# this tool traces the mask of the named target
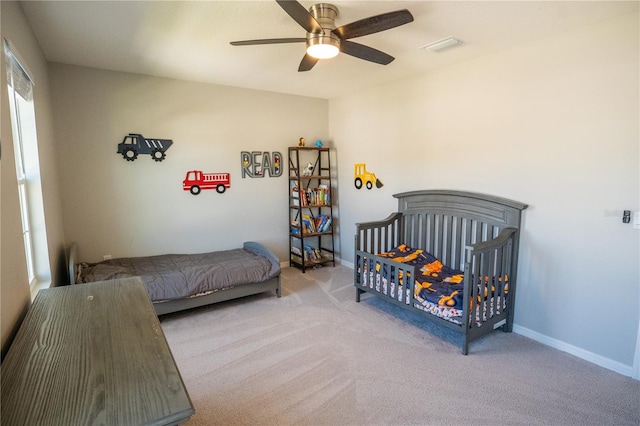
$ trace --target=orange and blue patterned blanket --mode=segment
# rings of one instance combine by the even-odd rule
[[[463,284],[464,272],[451,268],[445,265],[438,259],[429,253],[419,249],[414,249],[402,244],[386,253],[379,254],[379,256],[409,265],[416,266],[416,272],[414,292],[415,296],[440,306],[444,306],[461,309],[463,305]],[[387,275],[387,271],[382,271],[383,276]]]
[[[447,320],[458,324],[462,323],[464,291],[464,273],[445,265],[433,255],[420,249],[414,249],[402,244],[387,252],[376,256],[412,266],[415,273],[415,279],[410,276],[411,272],[407,272],[407,277],[403,276],[402,270],[397,270],[397,283],[395,278],[396,274],[395,267],[376,260],[375,258],[365,258],[362,266],[362,284],[405,303],[410,304],[410,289],[404,285],[405,280],[410,283],[413,281],[414,306],[420,309]],[[506,307],[506,295],[508,291],[508,275],[504,280],[500,277],[486,277],[478,282],[478,303],[476,311],[476,321],[480,321],[480,314],[484,320]],[[501,303],[497,303],[494,310],[494,295],[500,295]]]

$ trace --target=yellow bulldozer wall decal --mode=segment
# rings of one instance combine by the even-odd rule
[[[375,174],[366,170],[366,164],[364,163],[354,164],[354,182],[356,189],[361,189],[363,185],[368,189],[372,189],[374,185],[378,188],[382,188],[383,184],[375,175]]]

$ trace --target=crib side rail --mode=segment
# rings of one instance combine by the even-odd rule
[[[414,300],[414,282],[416,275],[415,266],[395,261],[391,259],[360,250],[356,250],[355,254],[354,277],[354,282],[356,289],[356,301],[360,302],[360,296],[364,291],[375,293],[379,296],[395,304],[413,306]]]
[[[377,254],[389,251],[400,243],[399,239],[401,236],[402,213],[396,212],[391,214],[385,219],[377,221],[364,222],[356,224],[355,249],[373,254]]]
[[[463,317],[466,330],[462,353],[466,353],[468,342],[501,326],[506,331],[510,331],[513,315],[509,313],[513,308],[513,296],[515,292],[515,277],[511,273],[516,269],[513,263],[513,249],[514,239],[517,234],[517,228],[505,228],[493,239],[474,244],[466,247],[464,276],[465,287],[463,303],[464,309],[469,311],[464,313]]]

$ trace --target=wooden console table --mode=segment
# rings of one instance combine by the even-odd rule
[[[195,412],[142,281],[138,277],[103,282],[53,288],[39,291],[20,328],[1,366],[1,413],[0,422],[3,426],[16,425],[136,425],[143,424],[156,425],[177,424],[185,421]]]

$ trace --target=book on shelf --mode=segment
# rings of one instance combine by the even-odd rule
[[[321,214],[317,216],[315,220],[315,224],[316,232],[323,233],[321,232],[326,232],[329,228],[331,221],[331,217],[325,214]]]
[[[292,204],[297,206],[330,205],[331,203],[330,190],[326,187],[308,188],[300,190],[299,189],[296,182],[292,181],[292,185],[291,194],[293,200]]]
[[[320,260],[321,258],[321,252],[319,248],[314,247],[307,245],[304,246],[305,260]]]
[[[301,219],[302,229],[303,233],[315,233],[316,231],[315,220],[309,215],[302,215]]]
[[[303,203],[307,203],[303,205],[330,205],[330,192],[328,188],[316,187],[318,188],[307,188],[304,192]]]
[[[292,200],[292,205],[297,206],[299,205],[299,190],[298,186],[297,181],[293,180],[290,180],[290,187],[291,185],[290,192]]]
[[[304,245],[304,247],[302,248],[294,246],[291,247],[291,256],[294,261],[301,263],[303,259],[306,261],[315,261],[322,260],[321,250],[319,248],[313,247],[309,245]]]
[[[300,223],[297,221],[291,221],[290,228],[290,233],[292,234],[299,235],[300,233]]]
[[[330,191],[330,186],[326,184],[321,184],[318,186],[318,190],[320,194],[319,197],[322,202],[318,203],[319,204],[331,204]]]
[[[314,218],[310,215],[302,215],[300,225],[297,226],[298,222],[292,222],[292,228],[301,229],[303,233],[307,234],[310,233],[322,233],[327,232],[330,228],[332,222],[332,218],[326,214],[320,214]]]
[[[321,226],[318,230],[318,232],[327,232],[330,228],[332,220],[332,218],[328,216],[326,216],[326,220],[321,224]]]

